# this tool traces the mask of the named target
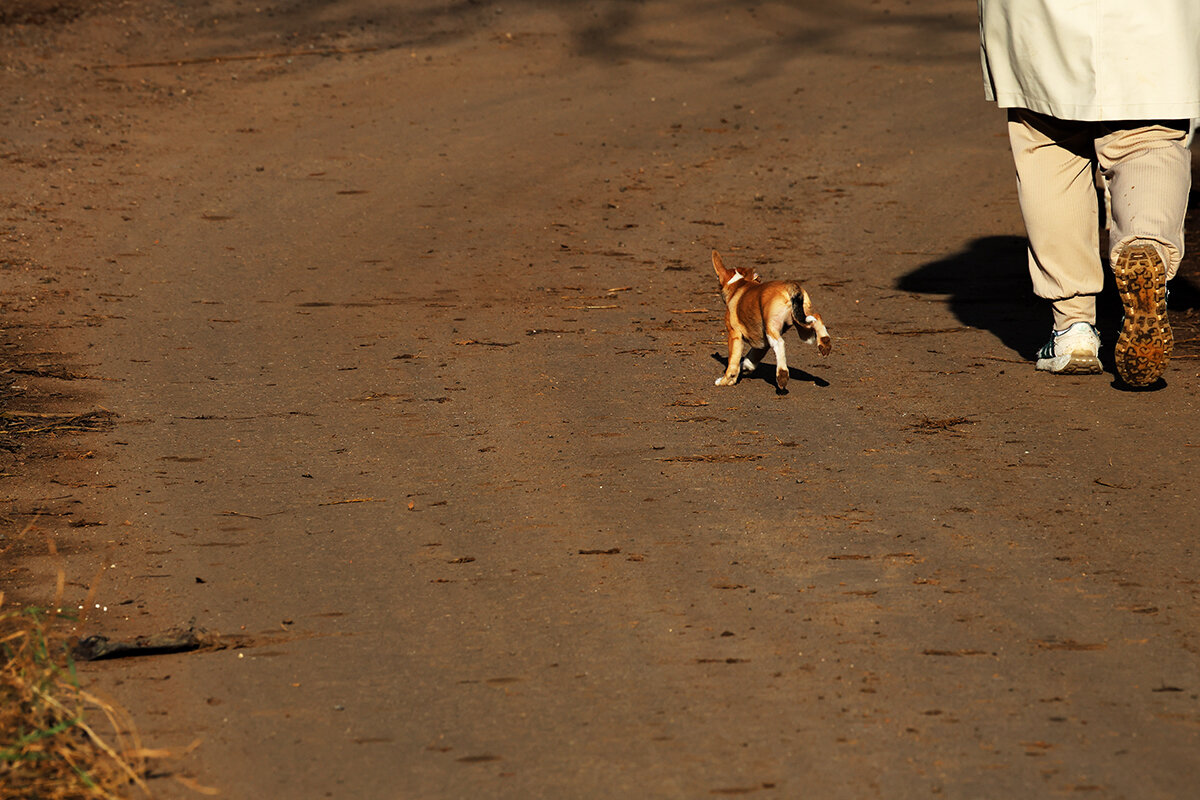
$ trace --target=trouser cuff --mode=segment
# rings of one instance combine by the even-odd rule
[[[1052,301],[1052,308],[1054,321],[1053,326],[1055,331],[1063,331],[1073,324],[1082,321],[1094,325],[1096,321],[1096,299],[1094,295],[1078,295],[1073,297]]]

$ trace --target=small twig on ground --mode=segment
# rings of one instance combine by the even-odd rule
[[[311,56],[349,55],[377,52],[382,48],[376,47],[364,47],[360,48],[326,48],[310,50],[274,52],[269,53],[203,57],[149,62],[138,62],[114,64],[104,64],[82,67],[89,71],[97,71],[186,66],[209,64],[219,64],[225,62],[241,62],[271,60]]]

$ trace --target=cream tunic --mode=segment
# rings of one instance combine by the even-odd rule
[[[1024,108],[1063,119],[1092,121],[1191,119],[1200,118],[1200,0],[979,0],[981,48],[986,96],[1004,108]]]

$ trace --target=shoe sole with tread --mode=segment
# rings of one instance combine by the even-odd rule
[[[1114,357],[1117,373],[1124,382],[1134,387],[1148,386],[1163,374],[1173,347],[1173,335],[1167,316],[1166,281],[1166,267],[1157,250],[1151,245],[1134,245],[1126,248],[1119,254],[1113,266],[1116,285],[1124,310],[1124,319],[1114,352]]]

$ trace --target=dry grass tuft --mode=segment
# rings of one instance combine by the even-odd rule
[[[0,592],[0,800],[73,800],[85,798],[150,797],[144,780],[146,751],[141,748],[134,726],[126,713],[79,687],[65,640],[53,631],[58,615],[31,608],[5,610]]]

